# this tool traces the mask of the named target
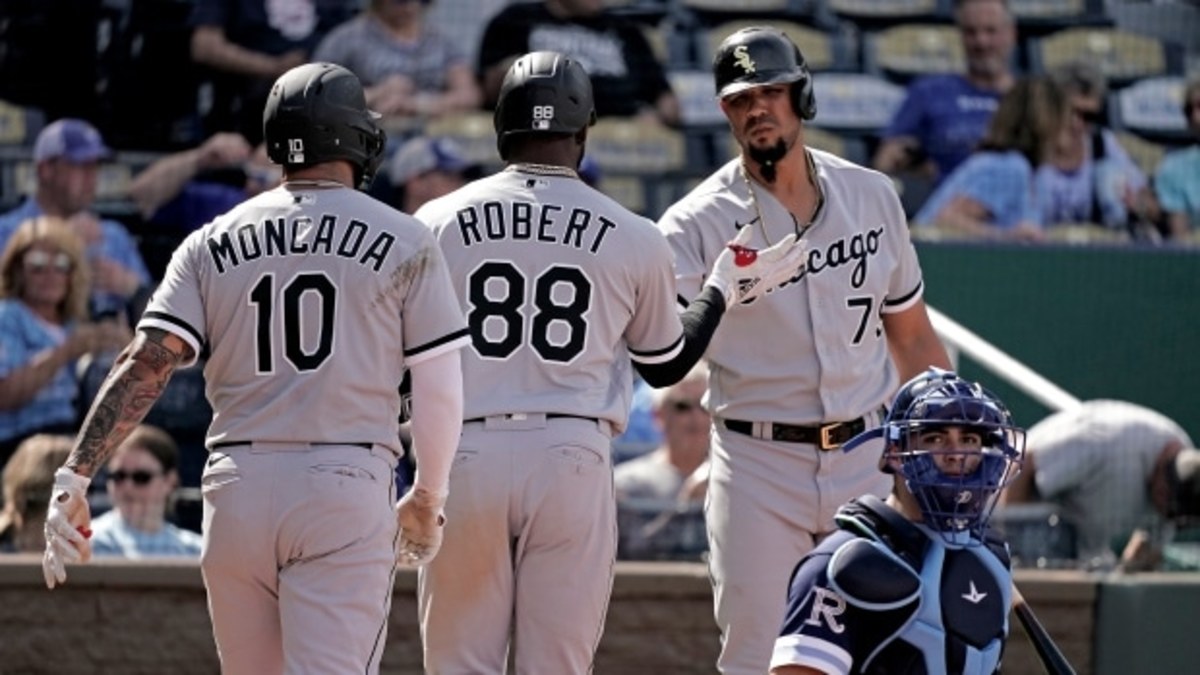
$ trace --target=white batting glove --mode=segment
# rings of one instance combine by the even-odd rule
[[[805,266],[806,246],[804,241],[797,241],[796,234],[791,234],[771,247],[760,251],[746,246],[752,235],[750,227],[742,227],[735,238],[718,257],[704,285],[715,287],[724,295],[727,309],[755,299],[784,282],[797,276]]]
[[[396,511],[400,532],[397,556],[400,564],[409,567],[418,567],[429,563],[439,551],[442,542],[445,517],[443,510],[448,494],[448,489],[436,492],[420,486],[415,486],[396,504]]]
[[[82,476],[65,467],[60,467],[54,474],[55,479],[44,527],[46,546],[42,564],[45,582],[49,589],[54,589],[56,585],[66,583],[66,563],[85,563],[90,561],[92,551],[90,541],[90,511],[86,498],[86,493],[91,481],[88,477]]]

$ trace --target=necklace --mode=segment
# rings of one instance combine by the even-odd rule
[[[786,209],[793,222],[793,230],[798,241],[814,225],[816,217],[822,210],[824,203],[824,193],[815,177],[815,166],[810,155],[806,151],[805,155],[810,183],[814,186],[817,192],[817,201],[806,225],[800,227],[797,219],[790,209]],[[740,171],[749,193],[751,202],[754,208],[761,234],[769,247],[774,244],[768,236],[765,224],[765,219],[761,210],[752,181],[744,160],[740,164]]]
[[[340,182],[332,180],[320,179],[292,179],[283,182],[285,186],[300,188],[343,188],[347,186]]]
[[[566,166],[519,162],[508,165],[504,170],[509,171],[574,178],[578,179],[579,177],[576,171]]]

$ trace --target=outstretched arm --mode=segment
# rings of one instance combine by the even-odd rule
[[[192,348],[179,337],[160,329],[139,329],[132,341],[117,357],[111,370],[97,393],[65,466],[78,474],[90,477],[107,462],[115,449],[142,420],[161,394],[175,369],[192,358]]]

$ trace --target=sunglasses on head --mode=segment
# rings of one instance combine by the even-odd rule
[[[160,474],[144,470],[136,470],[127,472],[123,470],[119,470],[109,473],[108,478],[109,481],[119,484],[130,478],[135,485],[142,486],[146,485]]]
[[[69,255],[61,252],[53,254],[38,250],[31,250],[24,256],[24,263],[32,272],[42,272],[51,267],[57,271],[67,273],[72,269],[73,265],[72,261]]]

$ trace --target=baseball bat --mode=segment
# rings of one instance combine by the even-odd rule
[[[1012,600],[1013,608],[1048,675],[1077,675],[1075,671],[1043,625],[1038,619],[1014,583],[1012,583]]]

